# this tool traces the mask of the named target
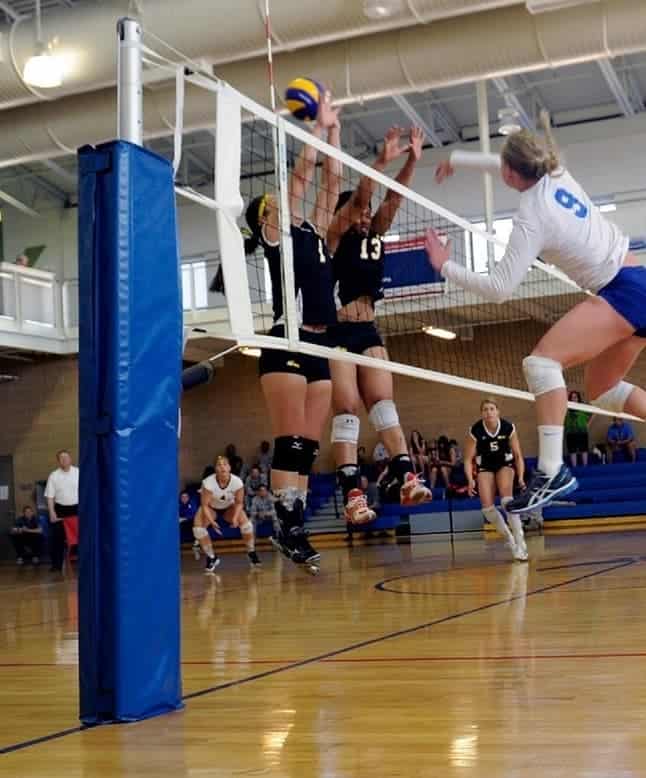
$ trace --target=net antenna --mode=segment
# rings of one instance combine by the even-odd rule
[[[531,401],[535,398],[526,390],[520,362],[550,325],[586,294],[560,272],[538,260],[511,300],[501,305],[489,303],[437,276],[429,277],[429,266],[421,247],[425,230],[430,226],[453,239],[455,260],[474,269],[476,248],[487,256],[490,245],[499,258],[506,243],[461,217],[287,120],[277,104],[271,57],[271,26],[269,2],[264,0],[271,108],[263,106],[220,80],[198,63],[192,63],[155,36],[155,51],[144,46],[145,62],[163,72],[161,78],[176,78],[179,98],[185,91],[178,85],[205,90],[214,100],[215,155],[213,195],[185,186],[176,186],[177,196],[215,213],[215,246],[221,261],[226,295],[210,296],[200,311],[185,312],[186,323],[203,327],[219,341],[218,350],[227,350],[232,344],[250,349],[275,348],[389,370],[393,373],[497,396]],[[402,196],[398,214],[387,236],[385,299],[377,304],[377,320],[390,354],[390,360],[381,360],[300,341],[295,295],[284,293],[285,337],[267,335],[272,326],[271,298],[262,251],[246,257],[241,229],[243,202],[268,192],[278,192],[283,290],[294,290],[294,282],[287,160],[306,144],[315,148],[320,158],[332,157],[342,165],[342,189],[355,189],[361,176],[372,178],[375,201],[381,201],[388,190]],[[431,337],[443,329],[457,336],[451,343]],[[570,403],[571,408],[604,413],[585,404]],[[568,382],[580,386],[581,372],[567,375]],[[164,45],[177,59],[158,52]],[[178,116],[175,127],[184,129]]]

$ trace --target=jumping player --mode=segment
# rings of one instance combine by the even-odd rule
[[[362,177],[356,190],[342,192],[336,207],[336,214],[328,230],[328,246],[333,256],[333,266],[340,307],[337,311],[338,323],[330,333],[335,347],[354,353],[384,359],[389,358],[375,321],[375,305],[383,296],[384,257],[384,236],[389,229],[400,206],[402,196],[390,189],[374,214],[370,208],[374,182],[370,177]],[[375,518],[375,513],[368,507],[365,495],[359,487],[359,470],[357,459],[360,420],[357,415],[362,404],[390,455],[389,470],[384,488],[386,496],[406,504],[414,504],[431,499],[431,492],[420,482],[409,454],[393,397],[392,374],[387,370],[334,361],[331,365],[333,384],[333,409],[332,438],[337,466],[337,477],[343,493],[346,520],[353,523],[365,523]],[[401,128],[391,128],[385,137],[383,150],[372,166],[382,172],[388,164],[404,155],[407,159],[395,180],[407,186],[411,183],[417,163],[423,152],[424,135],[421,129],[412,127],[407,144],[401,144],[402,132]]]
[[[520,192],[520,205],[505,254],[488,276],[473,272],[450,259],[451,250],[433,230],[427,232],[426,246],[432,266],[457,285],[494,302],[502,302],[512,295],[538,256],[559,268],[583,289],[596,293],[577,305],[549,329],[522,364],[529,389],[535,395],[539,438],[539,463],[526,492],[510,504],[511,511],[520,513],[542,506],[576,489],[578,483],[563,461],[563,424],[568,404],[563,369],[585,363],[585,393],[596,406],[615,413],[626,412],[642,418],[646,417],[646,391],[623,380],[646,344],[646,270],[629,250],[629,240],[615,225],[606,220],[576,180],[561,166],[547,114],[541,116],[547,143],[525,129],[508,137],[499,156],[456,152],[437,168],[436,180],[441,183],[460,163],[499,171],[506,185]]]
[[[505,539],[514,559],[518,561],[526,561],[528,557],[521,519],[516,515],[508,513],[509,527],[502,514],[495,506],[495,497],[498,492],[503,512],[507,512],[507,507],[513,498],[514,475],[517,475],[520,487],[524,489],[524,460],[514,424],[501,418],[497,403],[492,399],[485,399],[481,405],[481,419],[471,426],[465,445],[464,463],[470,496],[475,496],[476,482],[473,476],[474,459],[477,466],[477,489],[485,519],[494,526]]]
[[[285,351],[263,349],[259,365],[262,389],[268,409],[274,438],[271,472],[271,490],[276,500],[277,517],[280,528],[276,540],[283,553],[295,562],[313,566],[321,556],[310,544],[304,526],[308,479],[319,448],[319,439],[330,408],[331,394],[330,370],[327,360]],[[293,293],[300,304],[300,340],[311,343],[328,346],[327,328],[336,322],[331,263],[325,240],[339,191],[340,164],[327,156],[323,161],[322,179],[312,213],[306,219],[302,214],[307,191],[315,176],[317,150],[304,143],[290,178],[289,195],[295,282]],[[245,247],[248,254],[261,245],[268,262],[273,295],[274,325],[269,334],[284,338],[282,277],[278,204],[275,195],[267,194],[253,200],[247,208],[246,219],[252,234]],[[320,138],[326,135],[329,144],[340,147],[339,110],[331,108],[329,91],[320,104],[313,134]]]
[[[212,573],[221,562],[215,552],[207,529],[211,525],[218,534],[223,534],[217,523],[223,521],[233,527],[238,527],[246,545],[248,558],[252,567],[258,567],[262,564],[255,550],[255,539],[253,526],[244,510],[244,484],[238,476],[232,475],[229,460],[221,455],[216,460],[214,473],[204,479],[201,488],[201,505],[194,519],[193,533],[206,557],[206,573]]]

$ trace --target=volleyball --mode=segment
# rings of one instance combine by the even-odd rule
[[[312,79],[306,78],[296,78],[289,83],[285,93],[285,102],[287,107],[293,116],[299,120],[312,121],[316,119],[317,114],[320,101],[323,97],[324,89],[322,85]]]

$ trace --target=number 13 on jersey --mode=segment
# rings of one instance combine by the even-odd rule
[[[382,240],[380,237],[371,237],[373,238],[364,237],[361,243],[361,247],[360,258],[363,260],[371,260],[376,261],[381,258]]]

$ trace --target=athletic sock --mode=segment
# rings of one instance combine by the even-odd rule
[[[539,450],[538,469],[550,477],[554,476],[559,470],[563,461],[563,436],[564,430],[563,426],[551,425],[538,425],[539,445]]]

